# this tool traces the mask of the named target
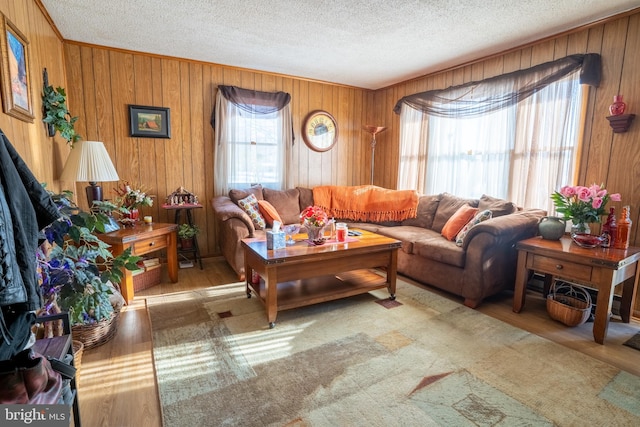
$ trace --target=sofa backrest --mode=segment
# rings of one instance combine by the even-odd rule
[[[417,214],[416,218],[410,218],[402,221],[401,225],[406,226],[414,226],[431,229],[436,211],[438,207],[442,194],[437,195],[424,195],[419,197],[417,209]]]

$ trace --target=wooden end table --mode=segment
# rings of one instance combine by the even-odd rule
[[[346,243],[331,241],[319,246],[312,245],[300,234],[296,235],[296,243],[281,249],[267,250],[265,239],[249,238],[241,241],[244,252],[247,297],[251,297],[252,290],[265,306],[269,327],[274,328],[278,311],[329,301],[365,293],[377,289],[387,288],[390,294],[390,299],[395,299],[397,270],[397,252],[401,245],[401,241],[362,230],[362,235],[355,238],[349,237]],[[364,269],[383,266],[386,271],[386,278]],[[257,283],[251,282],[254,271],[262,277]]]
[[[111,249],[114,256],[121,254],[127,249],[131,247],[131,254],[139,256],[154,252],[166,248],[168,273],[170,280],[174,283],[178,282],[177,224],[161,223],[155,223],[149,224],[139,223],[132,227],[123,227],[120,229],[112,232],[98,235],[102,241],[111,245]],[[128,304],[134,299],[134,291],[133,276],[131,271],[127,269],[123,269],[124,275],[123,281],[120,285],[122,295]]]
[[[565,236],[558,240],[544,240],[540,236],[517,242],[518,258],[513,307],[514,312],[519,313],[524,307],[527,283],[531,272],[537,271],[545,274],[544,285],[544,295],[546,296],[555,277],[573,280],[594,288],[598,291],[593,329],[594,340],[602,345],[607,333],[615,286],[623,282],[620,312],[623,322],[629,323],[640,276],[640,247],[630,247],[626,250],[609,248],[582,248],[572,242],[571,237]]]

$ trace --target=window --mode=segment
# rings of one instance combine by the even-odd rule
[[[583,76],[573,62],[574,58],[567,57],[571,69],[561,75],[558,69],[565,65],[553,63],[549,70],[524,70],[517,75],[508,75],[441,91],[427,92],[410,96],[408,102],[399,101],[395,111],[400,110],[401,120],[400,137],[401,151],[398,184],[399,189],[415,189],[428,195],[448,192],[462,197],[475,198],[485,194],[510,200],[521,206],[536,207],[554,211],[549,195],[564,185],[573,184],[577,166],[577,156],[579,149],[579,129],[583,122],[583,91],[580,80]]]
[[[219,86],[212,125],[217,125],[215,135],[215,195],[227,194],[230,189],[239,188],[247,188],[255,184],[260,184],[264,187],[278,189],[287,188],[290,147],[293,141],[293,134],[289,107],[290,95],[282,92],[271,93],[254,91],[228,86]]]
[[[227,159],[229,172],[228,181],[230,188],[247,188],[254,184],[260,183],[264,187],[279,189],[283,187],[282,176],[282,163],[284,159],[279,114],[273,113],[259,116],[239,110],[232,121],[236,131],[231,133],[229,141],[231,156]]]

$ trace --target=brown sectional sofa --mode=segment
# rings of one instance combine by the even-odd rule
[[[520,240],[534,236],[537,231],[537,223],[547,212],[537,209],[517,209],[512,203],[486,196],[476,199],[463,199],[447,193],[436,195],[426,195],[419,198],[417,217],[394,223],[372,223],[350,222],[350,228],[358,228],[398,239],[403,243],[398,254],[398,273],[423,283],[449,292],[464,298],[464,305],[475,308],[485,298],[507,289],[513,289],[517,258],[515,243]],[[249,237],[263,237],[266,230],[256,230],[249,216],[237,205],[237,201],[252,193],[259,200],[265,199],[275,207],[285,223],[297,223],[299,214],[305,207],[313,204],[313,193],[311,189],[298,187],[284,191],[271,190],[258,186],[245,190],[232,190],[229,195],[215,197],[212,202],[216,218],[218,240],[222,254],[241,279],[244,280],[244,261],[240,240]],[[481,210],[490,209],[494,216],[470,229],[460,247],[440,234],[446,222],[465,203]]]

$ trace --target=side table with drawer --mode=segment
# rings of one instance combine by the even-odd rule
[[[516,246],[518,253],[518,259],[513,306],[513,311],[519,314],[525,303],[527,282],[532,272],[544,273],[544,295],[548,294],[550,286],[556,277],[583,283],[598,290],[593,330],[594,341],[603,344],[607,333],[615,286],[622,283],[622,294],[620,314],[624,322],[629,323],[640,276],[640,247],[630,247],[626,250],[609,248],[582,248],[573,243],[570,237],[565,236],[558,240],[547,240],[537,237],[520,241]]]
[[[169,279],[174,283],[178,281],[177,229],[179,225],[167,223],[153,223],[149,224],[139,223],[132,227],[124,227],[118,230],[112,232],[99,235],[99,238],[110,245],[114,256],[121,254],[130,247],[132,255],[140,256],[160,250],[165,249],[167,256],[167,266]],[[124,277],[120,286],[122,295],[128,304],[134,299],[134,290],[133,277],[131,271],[124,269]]]

